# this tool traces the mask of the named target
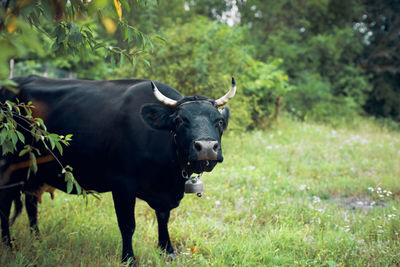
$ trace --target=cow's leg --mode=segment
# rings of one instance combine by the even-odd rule
[[[158,229],[159,239],[158,246],[167,253],[171,255],[174,255],[174,250],[171,244],[171,243],[168,230],[168,223],[170,215],[170,211],[157,211],[156,209],[156,213],[158,224]]]
[[[38,198],[35,196],[27,194],[25,194],[25,205],[29,221],[31,232],[37,235],[38,237],[39,233],[39,230],[37,222],[37,208]]]
[[[135,228],[135,216],[134,212],[135,204],[135,196],[132,192],[120,191],[112,191],[115,209],[120,230],[122,238],[122,262],[127,262],[130,258],[132,261],[132,265],[136,264],[132,248],[132,238]]]
[[[7,246],[11,247],[11,243],[9,227],[9,218],[11,209],[12,201],[12,196],[6,193],[3,193],[4,195],[0,197],[1,198],[0,205],[0,213],[1,227],[2,233],[1,238],[2,236],[2,240]]]

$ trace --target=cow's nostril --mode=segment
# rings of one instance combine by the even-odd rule
[[[215,143],[213,147],[213,150],[216,151],[217,151],[218,147],[218,143]]]
[[[197,151],[201,151],[202,147],[201,143],[196,141],[194,144],[194,146]]]

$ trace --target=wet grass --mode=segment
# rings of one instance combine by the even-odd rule
[[[225,161],[212,172],[203,176],[205,195],[201,198],[187,194],[178,208],[172,212],[170,227],[172,241],[179,254],[173,262],[162,256],[157,248],[157,226],[154,212],[142,201],[138,201],[136,211],[137,225],[133,246],[141,266],[280,266],[395,266],[400,264],[400,133],[391,131],[371,121],[361,120],[350,126],[336,127],[284,120],[268,131],[245,133],[226,133],[223,142]],[[103,194],[101,201],[91,198],[87,206],[82,199],[57,192],[54,202],[47,195],[39,209],[40,241],[30,235],[25,213],[18,219],[12,231],[17,250],[11,251],[0,245],[0,266],[115,266],[119,264],[121,249],[120,236],[110,194]]]

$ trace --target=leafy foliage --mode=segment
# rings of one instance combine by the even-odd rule
[[[26,103],[20,103],[17,98],[16,103],[8,100],[0,104],[0,130],[0,145],[2,156],[9,154],[18,153],[19,158],[28,156],[29,165],[27,176],[29,178],[31,172],[36,173],[38,169],[37,156],[41,156],[42,151],[38,148],[42,148],[58,162],[67,183],[67,191],[71,192],[74,185],[79,195],[82,192],[81,188],[75,180],[70,166],[63,166],[58,157],[53,151],[57,148],[58,155],[62,156],[63,152],[63,146],[68,146],[72,138],[71,134],[64,136],[48,132],[46,126],[41,118],[36,118],[32,116],[32,110],[35,108],[31,102]],[[32,140],[28,141],[25,136]]]
[[[65,1],[61,0],[53,1],[42,0],[40,1],[0,1],[0,46],[2,50],[0,57],[0,86],[12,91],[15,84],[6,78],[13,76],[8,67],[8,63],[12,58],[15,62],[32,60],[23,66],[29,71],[38,66],[38,62],[49,62],[58,67],[77,72],[89,78],[102,78],[106,73],[107,65],[103,63],[106,56],[111,62],[111,66],[115,65],[115,60],[133,62],[143,55],[147,45],[152,46],[150,38],[129,24],[127,16],[123,14],[123,9],[130,10],[130,2],[115,0],[111,6],[107,1]],[[67,191],[71,193],[74,185],[79,195],[82,191],[74,178],[71,167],[63,165],[52,150],[56,149],[61,156],[63,152],[63,145],[67,145],[71,139],[70,135],[64,136],[48,132],[43,121],[39,118],[32,117],[32,104],[16,103],[7,101],[1,104],[0,143],[3,155],[19,152],[20,157],[28,156],[29,164],[28,177],[30,171],[36,172],[38,167],[36,158],[41,152],[40,146],[53,156],[59,164],[67,182]],[[111,37],[117,32],[122,32],[123,36],[118,43]],[[25,143],[26,137],[32,137],[35,143]],[[26,133],[21,133],[19,129],[23,129]]]
[[[99,0],[87,2],[83,1],[61,2],[57,5],[49,5],[47,1],[38,1],[19,8],[11,3],[7,11],[3,11],[4,17],[2,33],[8,42],[14,36],[15,40],[4,45],[8,52],[0,56],[0,61],[5,69],[10,55],[18,61],[24,60],[18,66],[28,72],[55,73],[47,66],[51,65],[70,73],[62,76],[96,79],[123,77],[152,78],[170,84],[187,94],[195,93],[216,97],[223,93],[231,74],[235,76],[241,89],[232,104],[239,111],[231,126],[239,129],[263,127],[269,124],[277,96],[287,95],[284,99],[284,105],[289,112],[300,119],[313,119],[325,121],[334,121],[351,118],[359,114],[364,114],[364,108],[370,113],[397,118],[397,72],[380,70],[395,70],[398,46],[394,39],[398,23],[396,19],[397,1],[382,2],[357,0],[318,1],[288,0],[269,2],[257,0],[220,1],[210,0],[188,1],[110,1]],[[234,9],[240,22],[232,28],[223,23],[234,17]],[[26,36],[40,45],[27,48]]]
[[[284,98],[289,111],[303,119],[310,118],[327,121],[338,119],[342,116],[351,117],[355,115],[364,113],[362,108],[365,103],[371,90],[369,78],[364,69],[360,66],[359,61],[364,49],[363,40],[364,36],[354,29],[354,22],[362,18],[364,7],[359,0],[319,1],[290,0],[274,1],[248,0],[244,1],[238,0],[236,6],[240,15],[240,24],[249,27],[248,43],[254,44],[256,53],[254,58],[266,62],[272,62],[276,59],[283,59],[281,67],[288,74],[291,87],[291,97]],[[193,3],[194,8],[206,15],[213,18],[221,18],[233,10],[235,4],[221,5],[218,1],[204,0]],[[339,109],[341,112],[330,112]]]
[[[400,1],[396,0],[384,1],[367,0],[363,2],[366,8],[366,13],[357,24],[357,30],[364,35],[364,44],[365,48],[362,60],[363,67],[367,70],[371,77],[370,81],[373,87],[373,89],[365,106],[366,110],[371,114],[382,117],[390,117],[400,122],[400,67],[399,63],[400,57],[400,36],[398,33],[400,29],[400,21],[399,17],[400,7]]]
[[[282,60],[278,59],[273,61],[268,64],[254,59],[247,60],[247,67],[242,75],[243,79],[242,89],[246,97],[255,99],[255,101],[245,108],[252,110],[252,117],[256,126],[262,127],[268,124],[272,118],[271,116],[276,112],[276,102],[279,98],[284,96],[289,92],[295,88],[290,85],[288,75],[281,68]]]
[[[264,120],[268,120],[275,106],[276,97],[286,94],[291,88],[288,83],[288,76],[280,68],[280,60],[269,63],[258,61],[251,57],[253,47],[245,42],[248,34],[246,27],[230,27],[221,23],[216,23],[203,17],[198,17],[196,20],[170,28],[164,28],[161,35],[166,36],[167,42],[155,46],[155,51],[150,61],[152,65],[140,64],[134,69],[127,67],[116,71],[116,75],[123,78],[136,77],[155,79],[171,85],[178,89],[185,95],[204,95],[208,97],[218,98],[225,94],[230,86],[231,75],[236,77],[239,88],[235,97],[229,104],[234,110],[230,126],[234,129],[243,129],[254,128]]]
[[[108,1],[97,0],[93,1],[27,1],[20,5],[15,1],[6,1],[0,12],[0,33],[0,46],[5,49],[0,58],[0,81],[8,76],[8,63],[10,59],[20,60],[33,59],[40,62],[52,62],[55,66],[67,69],[89,78],[105,78],[98,73],[111,68],[104,63],[104,57],[112,63],[123,61],[134,63],[134,59],[145,60],[146,51],[152,47],[152,40],[145,34],[129,24],[129,15],[122,10],[130,10],[130,2],[115,0],[111,6]],[[97,71],[101,62],[103,70]],[[112,38],[117,35],[122,38]]]

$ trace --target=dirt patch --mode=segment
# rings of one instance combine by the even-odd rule
[[[339,198],[333,199],[333,202],[346,207],[353,210],[359,209],[360,210],[372,210],[373,208],[382,207],[386,207],[388,204],[382,201],[376,201],[365,198],[358,197],[360,198]]]

